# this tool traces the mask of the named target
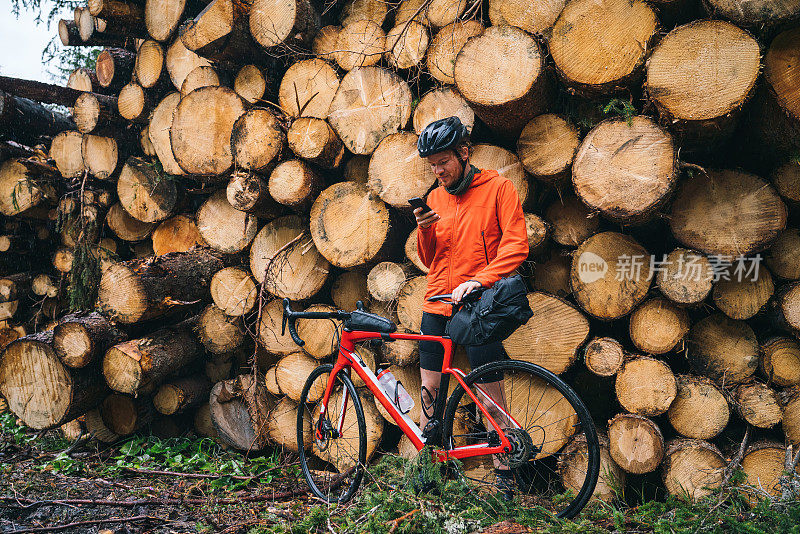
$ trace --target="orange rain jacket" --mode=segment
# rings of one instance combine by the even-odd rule
[[[420,259],[430,269],[427,278],[428,282],[423,311],[448,316],[452,313],[451,305],[439,302],[427,302],[428,297],[450,293],[460,284],[469,280],[476,280],[486,287],[491,287],[497,280],[510,274],[522,264],[529,252],[525,219],[517,192],[512,182],[502,177],[494,170],[481,170],[474,178],[466,192],[459,196],[451,195],[441,185],[427,196],[427,204],[440,216],[439,220],[426,228],[419,227],[417,246]]]

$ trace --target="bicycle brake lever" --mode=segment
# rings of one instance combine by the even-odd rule
[[[285,332],[288,319],[287,314],[287,309],[289,306],[289,300],[287,299],[283,299],[284,309],[282,317],[282,325],[281,336],[285,335]]]

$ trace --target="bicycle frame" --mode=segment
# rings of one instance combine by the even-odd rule
[[[443,345],[444,351],[442,378],[434,412],[433,420],[441,421],[445,405],[448,382],[451,375],[456,379],[497,433],[501,444],[492,446],[487,443],[450,448],[436,448],[434,456],[437,461],[444,461],[450,458],[460,459],[483,455],[508,453],[512,450],[512,446],[499,424],[488,412],[485,406],[465,384],[463,371],[450,366],[454,344],[449,338],[429,335],[401,333],[387,333],[356,331],[349,331],[345,329],[342,333],[337,359],[330,374],[320,409],[320,418],[325,414],[337,373],[347,369],[354,370],[418,450],[422,449],[426,442],[422,429],[406,415],[397,409],[382,389],[376,376],[361,359],[355,351],[355,342],[373,339],[381,339],[385,342],[396,340],[433,341]],[[345,388],[339,419],[334,427],[340,434],[343,430],[344,418],[348,400],[348,393]],[[522,427],[514,418],[478,386],[475,387],[518,428]],[[322,439],[318,428],[314,428],[318,438]]]

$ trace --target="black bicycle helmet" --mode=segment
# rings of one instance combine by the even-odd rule
[[[452,116],[447,118],[438,120],[431,123],[424,128],[419,137],[417,144],[419,155],[424,158],[436,153],[455,147],[463,138],[467,137],[468,133],[466,128],[457,116]]]

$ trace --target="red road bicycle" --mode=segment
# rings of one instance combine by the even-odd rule
[[[302,392],[297,419],[297,437],[301,469],[313,493],[329,503],[345,503],[353,497],[363,477],[368,457],[367,431],[360,393],[350,377],[353,370],[418,450],[431,443],[436,461],[459,460],[465,477],[494,489],[494,467],[511,468],[516,484],[516,498],[519,506],[544,506],[563,518],[571,518],[581,511],[592,495],[599,475],[600,452],[596,430],[589,412],[573,389],[552,372],[530,362],[506,360],[484,364],[467,374],[451,365],[454,345],[449,337],[396,332],[397,326],[389,319],[364,311],[360,303],[354,312],[296,312],[291,309],[289,299],[284,299],[283,329],[287,326],[295,344],[304,345],[295,328],[296,319],[337,319],[343,321],[335,364],[322,364],[309,375]],[[427,340],[439,343],[445,348],[439,392],[447,392],[451,376],[458,384],[449,396],[438,394],[429,424],[422,430],[382,388],[375,374],[357,353],[355,343],[380,339],[384,344],[400,340]],[[482,377],[491,376],[494,381],[498,372],[502,374],[501,389],[506,397],[496,402],[482,387]],[[452,303],[449,294],[428,299]],[[479,292],[474,292],[464,298],[475,298]]]

